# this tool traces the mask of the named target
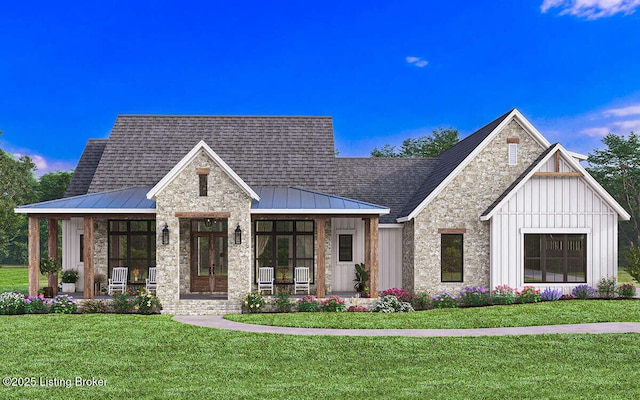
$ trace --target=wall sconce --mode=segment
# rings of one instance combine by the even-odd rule
[[[235,232],[235,244],[241,244],[242,242],[242,232],[240,227],[238,223],[237,229],[236,227]]]
[[[213,220],[210,218],[206,218],[205,221],[205,226],[207,227],[211,227],[213,224]]]
[[[162,230],[162,244],[165,245],[169,244],[169,229],[167,223],[165,223],[165,227]]]

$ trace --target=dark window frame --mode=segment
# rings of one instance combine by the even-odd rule
[[[198,174],[199,180],[199,196],[202,197],[207,197],[208,195],[208,175],[206,174]]]
[[[254,220],[254,283],[257,283],[258,267],[260,263],[268,262],[274,269],[274,284],[279,285],[286,285],[293,284],[293,268],[297,267],[308,266],[310,271],[310,284],[315,284],[315,250],[316,246],[315,241],[315,220],[274,219],[274,220],[267,219]],[[296,257],[297,251],[297,236],[311,236],[312,250],[311,257]],[[258,258],[257,249],[258,236],[271,236],[272,257],[268,257]],[[294,257],[282,258],[278,257],[278,237],[291,236],[292,248],[291,252]],[[288,260],[292,267],[288,268],[292,279],[286,281],[278,280],[278,260]],[[297,230],[297,222],[312,222],[312,227],[311,231]],[[258,231],[258,222],[271,222],[272,226],[270,231]],[[277,230],[278,226],[288,222],[291,222],[292,230]]]
[[[338,262],[353,262],[353,234],[338,234]],[[347,236],[350,240],[348,246],[349,247],[343,247],[341,238],[346,238]],[[348,256],[343,259],[343,249],[348,249]]]
[[[440,273],[441,277],[441,282],[463,282],[464,278],[464,235],[461,233],[442,233],[441,236],[440,246],[441,252],[440,259],[441,257],[441,269]],[[443,253],[445,253],[445,245],[444,241],[454,236],[459,237],[460,239],[459,256],[447,256]],[[459,258],[459,271],[460,279],[445,279],[445,275],[449,275],[458,274],[458,271],[452,272],[445,272],[446,265],[448,261],[454,261]]]
[[[587,253],[588,239],[586,233],[533,233],[524,235],[524,283],[543,283],[547,284],[560,283],[564,284],[587,283]],[[547,270],[549,260],[561,260],[562,260],[562,269],[563,281],[553,281],[547,280]],[[546,246],[547,240],[554,238],[562,239],[562,245],[563,257],[547,257],[547,251]],[[582,236],[583,254],[581,257],[569,257],[569,236]],[[581,272],[584,276],[584,280],[568,280],[569,272],[569,260],[579,260],[581,259],[583,263]],[[527,240],[532,238],[538,235],[539,256],[527,256]],[[540,280],[527,278],[526,274],[529,264],[537,260],[539,262]]]
[[[156,248],[156,232],[155,228],[156,220],[108,220],[107,224],[108,236],[108,247],[107,251],[108,263],[108,277],[112,277],[112,268],[120,266],[129,267],[127,280],[128,284],[144,284],[146,276],[148,278],[148,268],[156,266],[156,260],[154,255]],[[138,237],[141,236],[147,236],[146,257],[131,257],[132,237]],[[126,237],[126,255],[119,257],[112,257],[112,236],[121,236]],[[132,261],[146,261],[146,268],[142,268],[142,274],[137,282],[134,279]],[[131,225],[132,222],[147,222],[147,229],[143,231],[132,230]],[[125,223],[126,228],[113,231],[111,228],[112,222]],[[136,270],[142,267],[135,267]]]

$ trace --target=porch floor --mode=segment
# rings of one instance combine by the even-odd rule
[[[212,294],[180,294],[180,300],[226,300],[228,299],[226,294]],[[350,298],[357,297],[357,292],[335,292],[333,293],[328,293],[325,297],[334,296],[338,296],[342,298]],[[78,292],[66,293],[59,290],[58,294],[67,294],[75,299],[84,299],[84,292]],[[100,300],[108,300],[112,299],[112,296],[106,295],[95,295],[93,299]],[[299,299],[307,295],[299,293],[289,296],[293,299]],[[272,298],[276,296],[269,294],[265,294],[265,297]],[[313,292],[311,295],[315,295]]]

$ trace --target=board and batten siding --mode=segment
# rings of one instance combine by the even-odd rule
[[[618,215],[604,199],[591,188],[582,177],[543,177],[533,176],[498,210],[491,219],[491,287],[504,284],[520,288],[526,285],[531,285],[543,288],[549,287],[560,288],[567,294],[578,284],[568,283],[524,283],[524,235],[530,233],[566,234],[583,233],[587,235],[587,284],[594,286],[601,277],[617,275],[617,263],[618,257],[617,244]],[[552,159],[540,168],[540,172],[554,172],[556,167],[556,160]],[[574,172],[564,160],[560,160],[560,172]]]
[[[80,237],[83,233],[84,227],[84,222],[83,218],[74,218],[76,217],[66,220],[62,220],[62,262],[63,270],[69,270],[73,269],[77,270],[79,274],[79,278],[76,284],[76,291],[83,291],[84,279],[84,265],[80,260]]]
[[[402,288],[402,245],[403,229],[402,225],[398,226],[391,226],[381,225],[379,228],[379,270],[378,274],[379,284],[379,290],[382,291],[391,288]]]

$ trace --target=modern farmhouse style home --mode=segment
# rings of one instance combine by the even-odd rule
[[[30,295],[38,291],[39,243],[39,219],[62,220],[63,268],[80,270],[79,290],[90,299],[123,273],[126,288],[144,287],[151,274],[156,276],[157,292],[166,313],[193,314],[239,312],[244,294],[260,285],[290,289],[308,273],[310,292],[322,298],[329,294],[354,292],[354,264],[363,263],[370,272],[370,293],[374,298],[378,291],[397,286],[407,290],[456,291],[467,285],[556,287],[566,291],[583,282],[594,286],[601,277],[617,274],[617,222],[631,217],[579,164],[585,157],[568,151],[559,144],[551,144],[514,108],[433,159],[336,158],[331,117],[246,117],[119,115],[108,139],[90,139],[75,170],[66,198],[18,207],[15,212],[29,214],[29,243]],[[57,224],[50,223],[49,248],[57,252]]]

